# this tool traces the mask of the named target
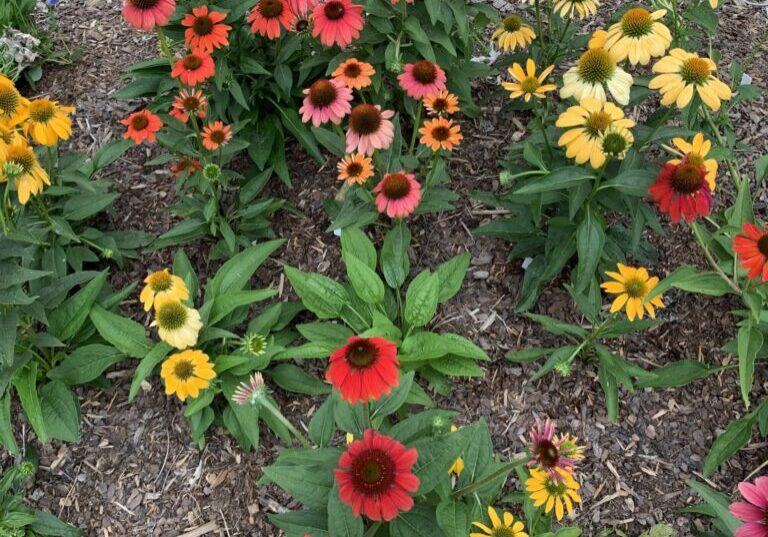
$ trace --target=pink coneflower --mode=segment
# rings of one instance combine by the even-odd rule
[[[232,397],[233,402],[241,406],[250,405],[254,405],[258,402],[259,398],[264,396],[267,390],[266,389],[263,377],[261,373],[257,372],[251,375],[248,382],[241,382],[236,389]]]
[[[310,87],[303,90],[305,97],[302,106],[299,110],[305,123],[311,121],[316,128],[329,121],[338,125],[341,121],[351,110],[352,90],[344,86],[343,81],[320,79],[313,83]]]
[[[353,40],[358,38],[364,25],[362,14],[362,6],[353,3],[349,0],[328,0],[315,6],[312,16],[314,25],[312,35],[319,38],[324,46],[331,46],[335,43],[342,47],[349,45]]]
[[[756,479],[754,484],[743,482],[738,485],[739,491],[746,502],[735,502],[730,505],[730,512],[737,518],[746,522],[736,530],[734,537],[768,537],[768,475]]]
[[[406,64],[404,68],[404,72],[397,76],[401,87],[412,99],[420,99],[440,92],[446,90],[446,82],[447,78],[445,73],[441,67],[427,60],[422,60],[414,64]]]
[[[306,13],[312,9],[318,4],[318,0],[288,0],[289,5],[292,11],[297,15],[302,15]]]
[[[532,456],[528,464],[529,467],[535,466],[547,472],[552,479],[561,480],[561,470],[567,473],[572,473],[577,461],[583,458],[583,448],[576,443],[576,439],[567,434],[556,436],[556,423],[548,419],[543,422],[537,421],[529,432],[531,442],[529,446]]]
[[[378,212],[385,213],[391,218],[401,218],[409,215],[416,209],[420,202],[421,198],[420,184],[415,179],[415,175],[402,172],[387,174],[373,190],[377,193],[376,202]]]
[[[279,38],[281,31],[281,26],[287,30],[290,30],[296,17],[296,15],[286,0],[260,0],[253,8],[247,18],[247,22],[251,23],[251,32],[255,34],[259,34],[273,40]]]
[[[390,119],[394,116],[394,112],[390,110],[382,111],[379,105],[364,104],[354,106],[350,114],[349,126],[346,138],[346,153],[357,151],[366,155],[372,155],[376,149],[387,149],[392,143],[394,136],[394,126]]]
[[[125,0],[122,10],[123,16],[127,23],[137,29],[147,31],[153,30],[157,25],[164,26],[168,23],[175,10],[175,0]]]
[[[215,75],[215,65],[212,57],[208,54],[193,51],[177,61],[171,73],[172,78],[179,77],[182,83],[192,87],[199,83],[201,83]]]

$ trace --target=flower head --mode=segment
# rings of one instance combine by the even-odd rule
[[[265,354],[268,346],[266,337],[260,334],[250,333],[243,338],[241,347],[244,353],[253,356],[261,356]]]
[[[198,335],[202,325],[199,312],[195,309],[188,307],[176,298],[172,296],[156,296],[154,300],[155,316],[151,326],[158,328],[159,337],[164,341],[175,348],[182,349],[193,346],[197,343]]]
[[[411,495],[419,489],[419,478],[411,471],[419,455],[416,449],[408,449],[401,443],[372,429],[366,429],[361,440],[353,441],[339,459],[338,468],[334,470],[334,475],[339,487],[339,498],[346,504],[351,506],[353,514],[357,517],[362,514],[374,521],[389,521],[395,519],[399,513],[410,511],[414,503]]]
[[[673,139],[674,148],[666,148],[682,158],[669,160],[668,162],[674,164],[679,164],[684,161],[703,166],[707,170],[706,179],[712,191],[714,191],[718,166],[716,159],[706,159],[712,145],[710,141],[705,139],[702,133],[696,133],[690,143],[679,137]]]
[[[192,87],[207,80],[215,75],[215,65],[213,59],[209,54],[199,51],[193,51],[177,61],[172,70],[171,76],[180,79],[182,83]]]
[[[314,82],[310,87],[303,90],[305,97],[299,112],[302,116],[302,121],[307,122],[311,121],[314,126],[318,127],[322,124],[330,121],[335,124],[340,124],[343,118],[351,112],[352,91],[339,79],[321,79]]]
[[[666,9],[650,12],[644,8],[637,7],[627,10],[619,21],[611,26],[605,34],[604,48],[616,57],[619,62],[628,59],[631,65],[647,65],[653,57],[662,57],[673,40],[670,31],[663,23],[659,22],[666,14]]]
[[[397,76],[401,87],[406,93],[410,97],[414,99],[421,99],[427,96],[446,90],[446,82],[447,78],[443,69],[438,65],[427,60],[421,60],[413,64],[406,64],[404,67],[404,72]]]
[[[132,139],[137,145],[145,141],[152,142],[156,142],[156,133],[162,128],[163,124],[160,118],[147,110],[142,110],[132,114],[120,122],[128,128],[123,137]]]
[[[442,149],[451,151],[463,141],[463,136],[460,132],[460,126],[451,120],[439,116],[438,118],[427,120],[418,132],[422,135],[419,142],[436,152]]]
[[[509,74],[515,79],[515,82],[503,82],[502,87],[510,92],[510,98],[513,99],[521,97],[527,102],[533,97],[542,99],[546,97],[546,92],[552,91],[556,89],[556,85],[552,84],[544,84],[544,81],[554,68],[553,64],[543,70],[537,77],[536,72],[536,66],[533,60],[529,58],[526,63],[526,68],[525,72],[520,64],[514,63],[508,70]]]
[[[729,509],[732,515],[745,523],[735,531],[734,537],[768,537],[768,476],[757,477],[754,483],[743,482],[738,485],[739,491],[746,502],[735,502],[731,504]]]
[[[202,165],[199,160],[184,156],[183,155],[177,163],[171,166],[171,171],[176,178],[181,177],[184,173],[193,174],[202,169]]]
[[[345,155],[337,166],[339,174],[337,179],[352,184],[364,184],[368,179],[374,175],[373,168],[372,159],[362,154],[356,153],[355,154]]]
[[[222,168],[217,164],[212,162],[205,165],[202,170],[203,177],[211,182],[216,182],[221,178],[222,174]]]
[[[163,26],[167,25],[175,9],[175,0],[125,0],[122,9],[122,15],[128,24],[137,29],[147,31],[151,31],[157,26]]]
[[[202,132],[202,142],[204,147],[212,152],[226,145],[232,138],[231,126],[225,125],[220,120],[206,125]]]
[[[281,27],[289,30],[292,26],[296,16],[286,0],[259,0],[247,17],[247,22],[251,23],[251,33],[258,34],[273,40],[279,38],[281,31]]]
[[[628,150],[634,142],[634,138],[631,132],[626,128],[618,126],[610,126],[600,134],[599,141],[601,151],[607,158],[611,158],[615,160],[623,160]]]
[[[326,378],[334,387],[338,389],[342,398],[352,404],[379,399],[382,395],[389,394],[392,388],[397,387],[399,380],[399,361],[397,357],[397,348],[395,344],[379,337],[365,338],[352,336],[345,345],[332,353]]]
[[[746,221],[743,225],[743,234],[738,234],[733,237],[733,248],[734,252],[741,263],[741,267],[748,270],[748,277],[751,279],[761,278],[763,282],[768,281],[768,230],[764,227],[759,227]]]
[[[449,468],[448,473],[457,476],[455,477],[460,477],[465,467],[465,463],[463,457],[459,457],[454,461],[453,465]],[[458,427],[451,425],[450,429],[452,433],[458,431]]]
[[[390,110],[382,111],[380,106],[363,103],[355,106],[350,113],[348,131],[346,137],[346,153],[357,151],[366,155],[372,155],[376,149],[386,150],[391,144],[394,137],[394,126],[391,120],[395,113]]]
[[[657,74],[649,83],[649,88],[659,90],[662,95],[661,104],[668,106],[675,105],[680,109],[684,108],[690,103],[695,91],[706,105],[714,111],[719,111],[722,100],[730,100],[732,96],[731,89],[715,76],[716,66],[712,60],[706,57],[700,57],[696,54],[687,52],[682,49],[677,48],[671,50],[669,55],[662,58],[653,67],[653,72]]]
[[[519,520],[515,520],[512,514],[508,512],[502,512],[502,517],[500,517],[496,510],[492,506],[488,506],[488,515],[491,522],[491,527],[481,522],[473,521],[472,525],[478,527],[483,533],[477,532],[469,533],[470,537],[528,537],[523,522]]]
[[[373,191],[377,193],[376,200],[377,209],[381,213],[385,213],[391,218],[402,218],[411,214],[418,206],[421,200],[421,193],[420,184],[416,180],[414,175],[402,171],[400,172],[387,174],[376,186]]]
[[[175,394],[183,403],[188,397],[197,398],[201,390],[205,390],[216,376],[213,366],[206,354],[198,350],[189,349],[173,354],[163,362],[160,374],[165,383],[165,395]]]
[[[185,42],[191,49],[200,51],[204,53],[211,53],[216,49],[224,47],[229,45],[228,34],[232,27],[222,23],[226,18],[226,14],[216,11],[209,11],[208,6],[204,6],[192,8],[192,13],[187,15],[182,19],[181,24],[186,27],[185,34]]]
[[[660,281],[658,277],[651,277],[645,268],[636,268],[617,263],[618,272],[607,271],[605,275],[613,280],[602,283],[601,288],[610,294],[617,295],[611,306],[610,312],[614,313],[625,307],[630,322],[637,318],[642,319],[646,312],[651,318],[655,318],[655,308],[664,308],[662,295],[658,294],[648,301],[647,297]]]
[[[293,12],[298,15],[302,15],[313,9],[317,4],[319,0],[288,0],[288,4]]]
[[[255,372],[250,377],[248,382],[241,382],[236,389],[232,397],[233,402],[241,406],[252,405],[256,405],[262,398],[266,396],[268,392],[264,382],[263,375],[259,372]]]
[[[175,98],[171,108],[170,115],[185,124],[193,113],[199,118],[206,118],[207,100],[201,90],[192,90],[182,89],[179,95]]]
[[[536,34],[530,26],[524,23],[522,19],[515,15],[508,15],[494,31],[491,37],[491,39],[497,42],[499,47],[506,52],[513,51],[517,48],[524,49],[536,38]]]
[[[562,18],[574,18],[578,15],[579,19],[583,19],[587,16],[593,16],[596,14],[599,4],[599,0],[556,0],[553,12],[559,13]]]
[[[544,505],[544,510],[548,515],[554,508],[556,519],[561,521],[566,511],[569,515],[573,512],[573,502],[580,503],[581,499],[578,493],[580,486],[571,474],[561,469],[556,470],[560,475],[558,479],[554,479],[545,471],[537,469],[532,469],[530,478],[526,480],[525,487],[536,508]]]
[[[72,131],[72,123],[69,117],[75,111],[75,107],[61,106],[57,102],[46,99],[37,99],[29,103],[27,120],[24,124],[24,131],[29,134],[36,143],[46,146],[55,146],[59,141],[69,139]]]
[[[459,104],[459,100],[457,96],[444,90],[434,94],[426,95],[423,100],[425,108],[430,116],[445,116],[452,115],[460,111]]]
[[[12,80],[0,74],[0,120],[10,122],[11,126],[18,124],[26,117],[26,101],[20,94]]]
[[[160,297],[169,297],[179,301],[186,301],[189,297],[189,291],[183,279],[173,274],[167,268],[150,274],[144,279],[145,285],[140,295],[140,300],[142,303],[145,311],[150,311],[156,299]]]
[[[342,82],[347,88],[360,90],[371,85],[371,78],[376,72],[372,65],[365,62],[361,62],[355,58],[350,58],[339,65],[332,73],[332,77]]]
[[[658,203],[661,210],[668,213],[672,222],[680,222],[681,217],[690,223],[699,216],[706,216],[710,213],[712,206],[712,195],[715,185],[707,180],[707,170],[703,164],[683,160],[677,163],[668,162],[661,170],[656,180],[648,189],[649,195]]]
[[[557,469],[572,473],[577,461],[583,458],[583,448],[577,444],[575,439],[568,434],[556,435],[556,423],[548,419],[544,422],[537,421],[536,425],[530,430],[529,435],[531,442],[529,446],[532,456],[528,466],[535,466],[549,473],[552,478],[559,479],[561,475]]]
[[[572,97],[579,101],[586,98],[591,98],[601,102],[607,102],[606,89],[617,102],[625,106],[629,101],[631,87],[634,81],[632,76],[618,66],[616,57],[610,53],[603,47],[589,49],[583,53],[577,64],[568,70],[563,76],[563,87],[559,90],[562,98]]]
[[[6,122],[0,121],[0,162],[5,161],[8,147],[21,140],[21,136],[15,127]]]
[[[364,26],[362,15],[363,6],[354,3],[350,0],[327,0],[316,5],[312,13],[313,27],[312,34],[314,38],[319,36],[322,44],[328,47],[336,44],[340,47],[345,47],[360,36],[360,33]]]
[[[9,176],[13,178],[16,186],[19,203],[25,205],[32,195],[37,195],[41,193],[45,185],[50,185],[50,180],[48,174],[40,165],[34,151],[21,137],[19,140],[6,148],[6,156],[0,172],[0,183],[6,182]]]

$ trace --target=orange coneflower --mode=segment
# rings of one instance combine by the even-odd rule
[[[337,168],[339,173],[338,180],[353,184],[364,184],[368,179],[374,175],[372,161],[372,159],[362,154],[356,153],[347,155],[338,163]]]
[[[210,123],[203,129],[202,138],[204,147],[212,151],[216,150],[225,145],[231,140],[232,136],[231,128],[229,125],[225,125],[220,121],[215,121],[217,122]]]
[[[231,26],[220,23],[226,19],[226,14],[216,11],[209,11],[208,6],[194,7],[191,14],[187,14],[182,21],[182,25],[186,27],[185,34],[185,42],[191,49],[200,51],[204,53],[210,53],[214,50],[229,45],[228,36]]]
[[[372,65],[365,62],[361,62],[355,58],[350,58],[339,65],[332,73],[333,78],[341,81],[347,88],[359,90],[368,87],[371,83],[371,78],[376,72]]]
[[[171,166],[171,171],[177,178],[182,176],[186,172],[191,175],[203,169],[202,165],[199,160],[195,159],[185,156],[183,156],[177,163]]]
[[[457,96],[445,90],[444,90],[434,94],[429,95],[424,98],[424,106],[428,113],[433,116],[438,116],[451,115],[460,111],[459,105],[459,100]]]
[[[156,133],[162,128],[163,124],[160,118],[147,110],[142,110],[132,114],[127,118],[120,122],[128,128],[123,138],[132,139],[137,145],[142,143],[143,141],[156,142]]]
[[[207,99],[200,90],[190,92],[184,88],[176,98],[173,103],[172,108],[169,114],[183,123],[187,122],[191,114],[195,114],[200,118],[206,117]]]
[[[194,86],[199,83],[203,82],[215,74],[215,65],[213,60],[210,55],[199,51],[193,51],[182,58],[178,60],[173,69],[171,74],[173,78],[179,77],[181,82],[189,86]]]
[[[423,126],[419,131],[422,136],[420,140],[421,144],[428,146],[434,151],[439,151],[440,149],[453,150],[461,141],[463,137],[460,133],[460,125],[454,125],[452,120],[440,117],[435,119],[426,121]]]

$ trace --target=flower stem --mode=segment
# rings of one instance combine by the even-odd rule
[[[508,462],[498,470],[487,476],[453,492],[452,497],[457,498],[464,496],[476,490],[480,489],[489,483],[495,480],[499,477],[506,474],[515,468],[526,463],[529,458],[523,454],[517,454],[512,460]]]
[[[363,402],[362,404],[363,414],[364,426],[366,430],[372,428],[370,407],[368,402]]]
[[[304,435],[281,413],[279,409],[274,406],[268,398],[264,397],[259,400],[259,404],[266,410],[269,412],[289,430],[297,439],[303,447],[308,448],[312,447],[310,443]]]
[[[364,537],[373,537],[377,532],[381,526],[381,522],[376,522],[376,523],[369,527],[367,531],[365,532]]]
[[[417,112],[413,126],[413,131],[409,148],[409,153],[411,156],[414,152],[415,147],[419,129],[421,122],[422,110],[422,106],[419,101]]]
[[[703,114],[707,123],[713,132],[718,142],[722,147],[726,147],[726,141],[720,132],[713,119],[708,109],[707,109],[705,105],[700,108],[703,110]],[[741,187],[743,180],[741,175],[732,159],[726,158],[724,161],[737,188]]]
[[[543,42],[543,32],[541,12],[540,5],[540,0],[535,0],[535,8],[537,27],[537,35],[539,39]]]
[[[718,264],[712,255],[709,249],[706,245],[701,234],[699,227],[696,223],[690,223],[691,228],[699,245],[700,245],[707,260],[711,266],[736,294],[740,296],[743,294],[742,291],[737,284],[730,278],[729,278]]]
[[[546,130],[542,118],[540,114],[538,101],[534,95],[533,100],[533,111],[535,118],[535,120],[541,132],[547,151],[550,162],[553,158],[553,152],[551,146],[547,137]]]

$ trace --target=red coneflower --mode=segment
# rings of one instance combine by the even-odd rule
[[[321,43],[326,46],[331,46],[335,43],[343,48],[359,37],[364,25],[362,14],[363,6],[355,4],[348,0],[327,0],[315,6],[312,16],[313,22],[313,30],[312,35],[320,38]]]
[[[183,123],[187,122],[191,114],[195,114],[200,118],[206,117],[207,99],[200,90],[194,91],[189,91],[183,88],[180,94],[176,97],[172,105],[172,108],[169,114]]]
[[[742,482],[737,486],[745,502],[735,502],[730,505],[729,509],[732,515],[745,523],[736,529],[733,537],[768,537],[768,476],[757,477],[754,483]]]
[[[394,126],[390,119],[395,115],[392,110],[382,111],[380,106],[363,103],[354,107],[350,114],[348,131],[346,137],[346,152],[351,153],[355,151],[368,155],[372,155],[376,149],[386,150],[391,144],[394,138]]]
[[[559,480],[562,474],[557,470],[559,469],[571,474],[577,462],[583,458],[583,448],[576,443],[576,439],[567,434],[556,435],[556,423],[548,419],[543,423],[537,420],[535,425],[529,432],[531,442],[529,446],[532,456],[527,466],[531,467],[535,466],[545,471],[555,480]]]
[[[342,63],[333,71],[332,76],[337,79],[343,82],[346,87],[359,90],[367,87],[372,83],[371,78],[376,72],[372,65],[365,62],[361,62],[355,58],[350,58]]]
[[[182,25],[186,27],[185,34],[185,41],[188,46],[193,49],[205,53],[211,53],[215,49],[229,45],[228,34],[231,29],[229,25],[221,24],[226,18],[226,14],[216,11],[209,11],[206,5],[199,7],[192,8],[192,13],[185,16],[182,21]]]
[[[281,26],[287,30],[291,28],[296,16],[288,3],[284,0],[259,0],[250,13],[247,18],[247,22],[251,23],[251,32],[255,34],[259,34],[273,40],[279,38],[281,31]]]
[[[305,14],[316,6],[319,0],[288,0],[289,5],[291,9],[295,14],[300,15]]]
[[[377,208],[380,213],[385,213],[391,218],[402,218],[408,216],[416,209],[420,202],[421,198],[420,184],[415,179],[414,175],[403,172],[387,174],[376,186],[373,191],[377,193],[376,202]]]
[[[378,399],[385,394],[389,394],[392,388],[397,386],[399,381],[399,361],[397,357],[397,348],[395,344],[379,337],[365,338],[353,336],[348,339],[348,343],[331,354],[329,367],[326,373],[326,378],[334,387],[338,389],[342,398],[352,404],[359,402],[365,402]]]
[[[410,97],[417,100],[440,92],[446,90],[446,82],[447,78],[445,73],[441,67],[427,60],[422,60],[414,64],[406,64],[404,68],[404,72],[397,76],[401,87],[406,93]]]
[[[310,87],[303,90],[305,97],[299,112],[302,116],[302,121],[306,123],[311,120],[313,125],[317,127],[329,121],[338,125],[345,116],[351,112],[352,91],[343,85],[342,81],[321,79],[314,82]]]
[[[215,64],[211,56],[205,53],[193,51],[177,61],[173,69],[171,74],[174,78],[178,77],[185,84],[193,87],[199,83],[203,82],[215,74]]]
[[[202,170],[202,165],[199,160],[184,156],[175,164],[171,166],[170,170],[177,178],[181,176],[187,171],[190,175]]]
[[[333,471],[339,487],[339,498],[346,504],[351,506],[353,513],[357,518],[361,514],[374,521],[389,521],[395,519],[400,512],[409,512],[414,504],[411,494],[417,492],[420,482],[412,469],[419,455],[415,448],[407,449],[402,443],[368,428],[363,435],[363,439],[352,442],[339,459],[339,467]]]
[[[768,281],[768,231],[765,227],[761,228],[746,221],[743,225],[743,230],[744,234],[737,234],[733,239],[733,249],[737,257],[741,263],[741,267],[748,270],[748,278],[754,279],[761,277],[763,282]]]
[[[231,140],[232,136],[231,128],[229,125],[225,125],[220,120],[207,125],[202,132],[202,141],[205,148],[212,151],[216,150],[225,145]]]
[[[707,171],[704,166],[688,161],[683,161],[677,164],[668,163],[663,167],[656,181],[650,186],[648,191],[652,198],[658,203],[661,210],[668,213],[672,222],[678,223],[682,217],[689,222],[695,220],[697,216],[705,216],[710,213],[712,206],[712,196],[713,186],[707,180]]]
[[[146,110],[142,110],[132,114],[120,122],[128,128],[123,137],[132,139],[137,145],[145,141],[156,142],[156,134],[163,126],[162,120],[156,115]]]
[[[157,25],[164,26],[168,23],[175,10],[175,0],[125,0],[122,10],[123,16],[127,23],[137,29],[147,31],[153,30]]]

